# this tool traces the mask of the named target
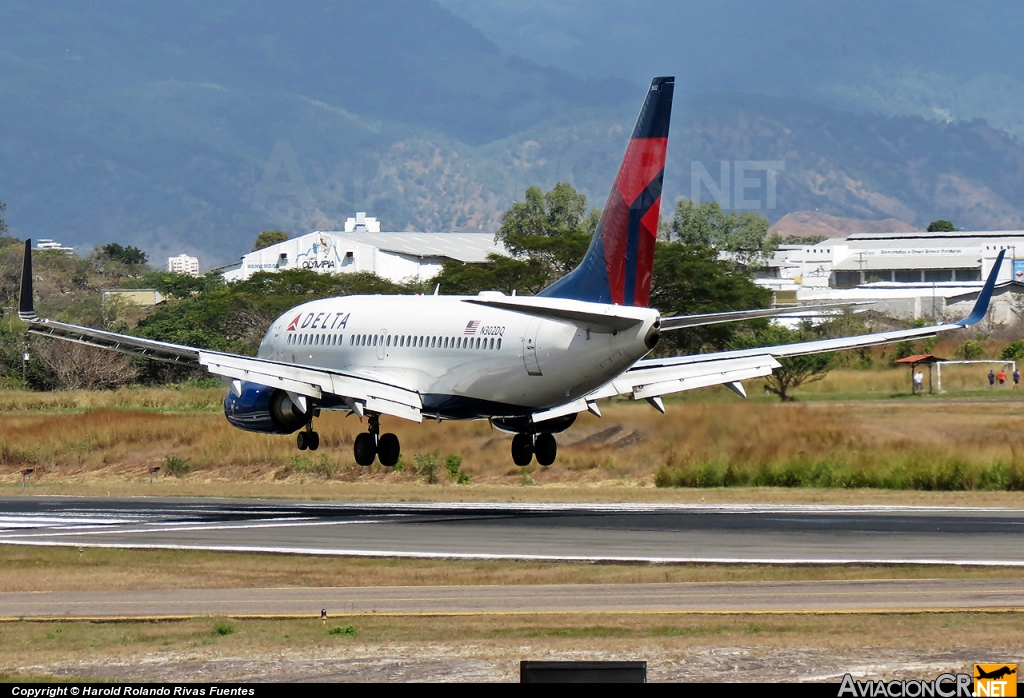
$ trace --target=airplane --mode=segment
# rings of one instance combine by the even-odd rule
[[[977,675],[975,679],[992,679],[997,680],[1009,675],[1016,673],[1016,668],[1011,669],[1010,667],[1005,665],[990,672],[984,671],[979,665],[975,665]]]
[[[511,455],[516,465],[551,465],[558,455],[555,435],[567,430],[582,411],[601,416],[598,400],[623,394],[645,401],[664,414],[664,395],[720,383],[745,398],[741,381],[771,374],[781,357],[862,347],[924,337],[974,324],[985,315],[1004,252],[999,255],[970,316],[956,323],[778,346],[661,358],[646,358],[664,332],[702,325],[791,314],[807,308],[766,309],[667,317],[648,305],[675,78],[659,77],[652,81],[589,249],[578,267],[532,297],[485,291],[476,296],[352,296],[321,299],[299,305],[278,318],[269,328],[254,358],[115,333],[39,318],[34,310],[30,240],[26,241],[19,314],[31,333],[206,370],[227,382],[224,409],[227,420],[239,429],[266,434],[295,434],[298,449],[317,450],[320,439],[312,424],[322,410],[340,410],[366,418],[367,430],[354,440],[353,455],[357,464],[395,466],[400,458],[400,441],[394,433],[381,433],[382,416],[416,421],[486,419],[495,427],[512,434]]]

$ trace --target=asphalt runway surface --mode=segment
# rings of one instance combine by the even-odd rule
[[[375,503],[147,498],[85,498],[26,495],[0,498],[0,544],[186,549],[377,557],[660,563],[861,564],[931,564],[1024,566],[1024,509],[805,505],[703,505],[455,503]]]

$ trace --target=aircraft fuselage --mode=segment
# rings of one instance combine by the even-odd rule
[[[523,415],[565,403],[607,383],[649,352],[648,339],[660,316],[656,310],[632,307],[621,309],[641,322],[621,332],[591,331],[581,323],[466,303],[468,297],[419,295],[415,296],[349,296],[312,301],[289,310],[271,325],[259,349],[260,358],[360,375],[387,376],[419,392],[424,401],[424,416],[457,419]],[[596,311],[607,311],[608,305],[585,303]]]

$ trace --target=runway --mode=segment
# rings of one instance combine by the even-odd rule
[[[95,619],[138,618],[161,619],[202,616],[263,617],[318,617],[322,608],[332,617],[375,615],[484,615],[598,613],[631,614],[697,613],[706,614],[737,613],[767,614],[856,612],[861,613],[884,613],[1024,610],[1024,579],[894,580],[632,584],[458,586],[241,589],[191,589],[179,590],[0,593],[0,620],[27,619]]]
[[[1024,567],[1024,510],[991,508],[791,505],[696,505],[464,503],[377,503],[137,498],[84,498],[49,496],[0,497],[0,544],[189,549],[373,557],[538,560],[583,562],[769,564],[939,564]]]

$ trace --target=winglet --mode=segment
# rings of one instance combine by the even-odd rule
[[[32,265],[31,252],[31,239],[26,239],[21,284],[19,306],[19,315],[20,319],[26,322],[32,322],[38,319],[34,311],[33,290]]]
[[[1005,249],[1000,251],[971,313],[968,317],[956,323],[957,326],[964,327],[975,324],[984,318],[988,310],[989,304],[1005,253]]]

